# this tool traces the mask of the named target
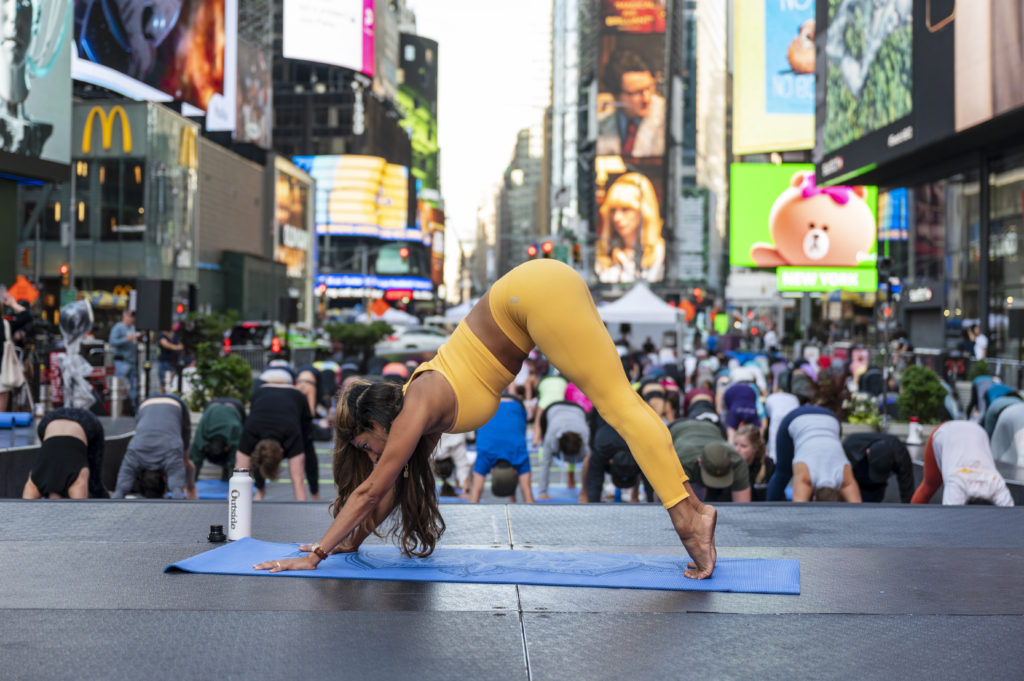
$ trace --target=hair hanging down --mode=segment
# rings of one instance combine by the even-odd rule
[[[371,474],[373,465],[368,455],[350,443],[360,433],[372,430],[373,423],[378,423],[388,432],[403,405],[403,386],[389,381],[369,381],[358,378],[341,393],[334,418],[335,438],[333,471],[338,493],[336,500],[330,505],[331,514],[336,517],[349,497]],[[410,556],[425,557],[431,554],[445,529],[445,524],[438,510],[434,475],[430,463],[432,445],[422,436],[408,462],[408,478],[403,474],[396,479],[394,490],[396,505],[401,511],[400,523],[394,525],[389,534],[399,539],[403,554]],[[363,529],[382,536],[378,528],[373,527],[371,517],[362,524]]]
[[[833,487],[822,486],[814,490],[813,500],[820,502],[842,502],[843,499],[839,490]]]
[[[766,457],[766,446],[763,438],[760,429],[751,424],[747,423],[740,426],[736,432],[737,436],[746,438],[750,444],[754,451],[753,460],[763,463]],[[767,482],[767,466],[761,465],[757,475],[757,479],[750,481],[757,484]]]
[[[277,480],[279,474],[279,470],[283,457],[283,450],[282,446],[278,441],[271,439],[261,439],[255,446],[251,455],[251,466],[259,470],[260,474],[267,480]]]
[[[582,438],[577,432],[566,432],[560,436],[558,441],[560,450],[563,455],[570,458],[577,456],[582,448]]]

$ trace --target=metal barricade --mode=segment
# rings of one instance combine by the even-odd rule
[[[311,365],[316,359],[317,347],[300,347],[291,349],[291,364],[297,368],[306,365]]]
[[[267,352],[265,348],[261,345],[231,345],[230,354],[239,356],[246,360],[254,372],[261,372],[265,367],[267,362],[266,358]]]

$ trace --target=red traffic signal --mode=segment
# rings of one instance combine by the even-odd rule
[[[180,315],[184,314],[185,310],[185,308],[184,304],[180,303],[178,303],[176,307],[176,312],[179,316]]]
[[[281,353],[281,339],[276,336],[272,338],[271,347],[271,352],[276,355]]]
[[[327,289],[327,285],[324,282],[316,286],[316,293],[318,296],[322,296],[326,293]]]
[[[545,255],[550,255],[553,250],[553,243],[550,241],[545,241],[541,247],[542,250]]]
[[[67,275],[69,271],[69,266],[66,264],[62,264],[59,269],[60,274],[63,275]]]
[[[536,256],[538,252],[537,246],[532,244],[527,247],[527,253],[530,258],[532,258]]]
[[[409,248],[404,246],[399,249],[399,254],[402,259],[407,259],[409,256]]]

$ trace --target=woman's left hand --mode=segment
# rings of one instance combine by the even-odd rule
[[[273,573],[289,570],[311,570],[315,569],[319,561],[315,555],[311,554],[297,558],[284,558],[279,560],[267,561],[255,564],[253,568],[257,570],[268,570]]]

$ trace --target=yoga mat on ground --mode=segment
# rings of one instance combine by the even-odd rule
[[[229,482],[211,479],[204,479],[196,482],[196,486],[199,499],[227,499],[227,495],[229,487]],[[257,489],[253,486],[254,494]]]
[[[382,546],[364,547],[357,553],[331,555],[314,570],[272,573],[252,569],[255,563],[303,555],[296,544],[272,543],[246,538],[171,564],[164,570],[209,574],[445,582],[514,584],[750,593],[800,594],[799,561],[790,559],[759,559],[719,558],[713,578],[706,580],[691,580],[682,575],[688,559],[684,556],[647,555],[484,549],[437,549],[429,558],[405,558],[396,547]]]

